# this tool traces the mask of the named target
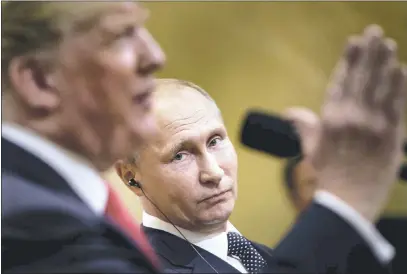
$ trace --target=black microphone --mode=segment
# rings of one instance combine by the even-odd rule
[[[275,115],[267,114],[255,111],[250,111],[245,118],[241,134],[241,142],[248,147],[282,158],[289,158],[297,156],[301,154],[301,149],[300,138],[293,125],[289,122]]]
[[[276,115],[263,113],[259,111],[252,110],[248,112],[244,120],[241,132],[241,143],[253,149],[281,158],[289,158],[299,156],[301,155],[301,147],[300,138],[293,124],[290,122]],[[407,165],[404,164],[400,169],[399,175],[402,180],[407,180]],[[405,153],[407,153],[407,143],[405,143],[404,148]]]

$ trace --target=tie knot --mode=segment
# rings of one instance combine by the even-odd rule
[[[251,243],[250,241],[238,233],[234,232],[230,232],[227,234],[228,242],[228,255],[235,256],[239,258],[246,269],[250,273],[258,273],[262,271],[267,265],[266,261],[264,259]]]
[[[227,234],[228,240],[228,251],[229,255],[232,255],[240,257],[241,256],[246,252],[250,251],[250,247],[252,247],[251,243],[244,237],[238,233],[234,232],[230,232]]]

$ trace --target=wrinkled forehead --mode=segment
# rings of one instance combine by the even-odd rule
[[[218,108],[214,102],[197,91],[189,88],[185,88],[181,91],[179,90],[171,94],[167,94],[162,96],[158,95],[156,98],[156,104],[154,110],[160,131],[161,134],[166,138],[171,139],[171,137],[186,138],[196,136],[204,135],[208,132],[220,128],[224,128],[224,124]]]

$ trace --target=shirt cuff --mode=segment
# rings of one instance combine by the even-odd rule
[[[326,191],[322,190],[317,190],[314,196],[314,201],[325,207],[329,209],[341,217],[351,225],[362,237],[367,243],[370,247],[374,254],[377,258],[382,264],[387,264],[394,258],[395,254],[395,250],[393,246],[383,237],[372,223],[366,219],[354,209],[338,197]]]

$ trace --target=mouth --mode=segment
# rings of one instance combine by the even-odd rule
[[[132,97],[133,102],[136,104],[141,106],[147,110],[151,109],[152,101],[153,87],[145,89],[145,91],[137,94]]]
[[[212,202],[216,203],[221,201],[224,200],[228,193],[229,194],[231,191],[231,189],[230,189],[223,191],[219,193],[215,194],[205,198],[200,201],[199,202],[199,203],[208,202],[212,203]]]

